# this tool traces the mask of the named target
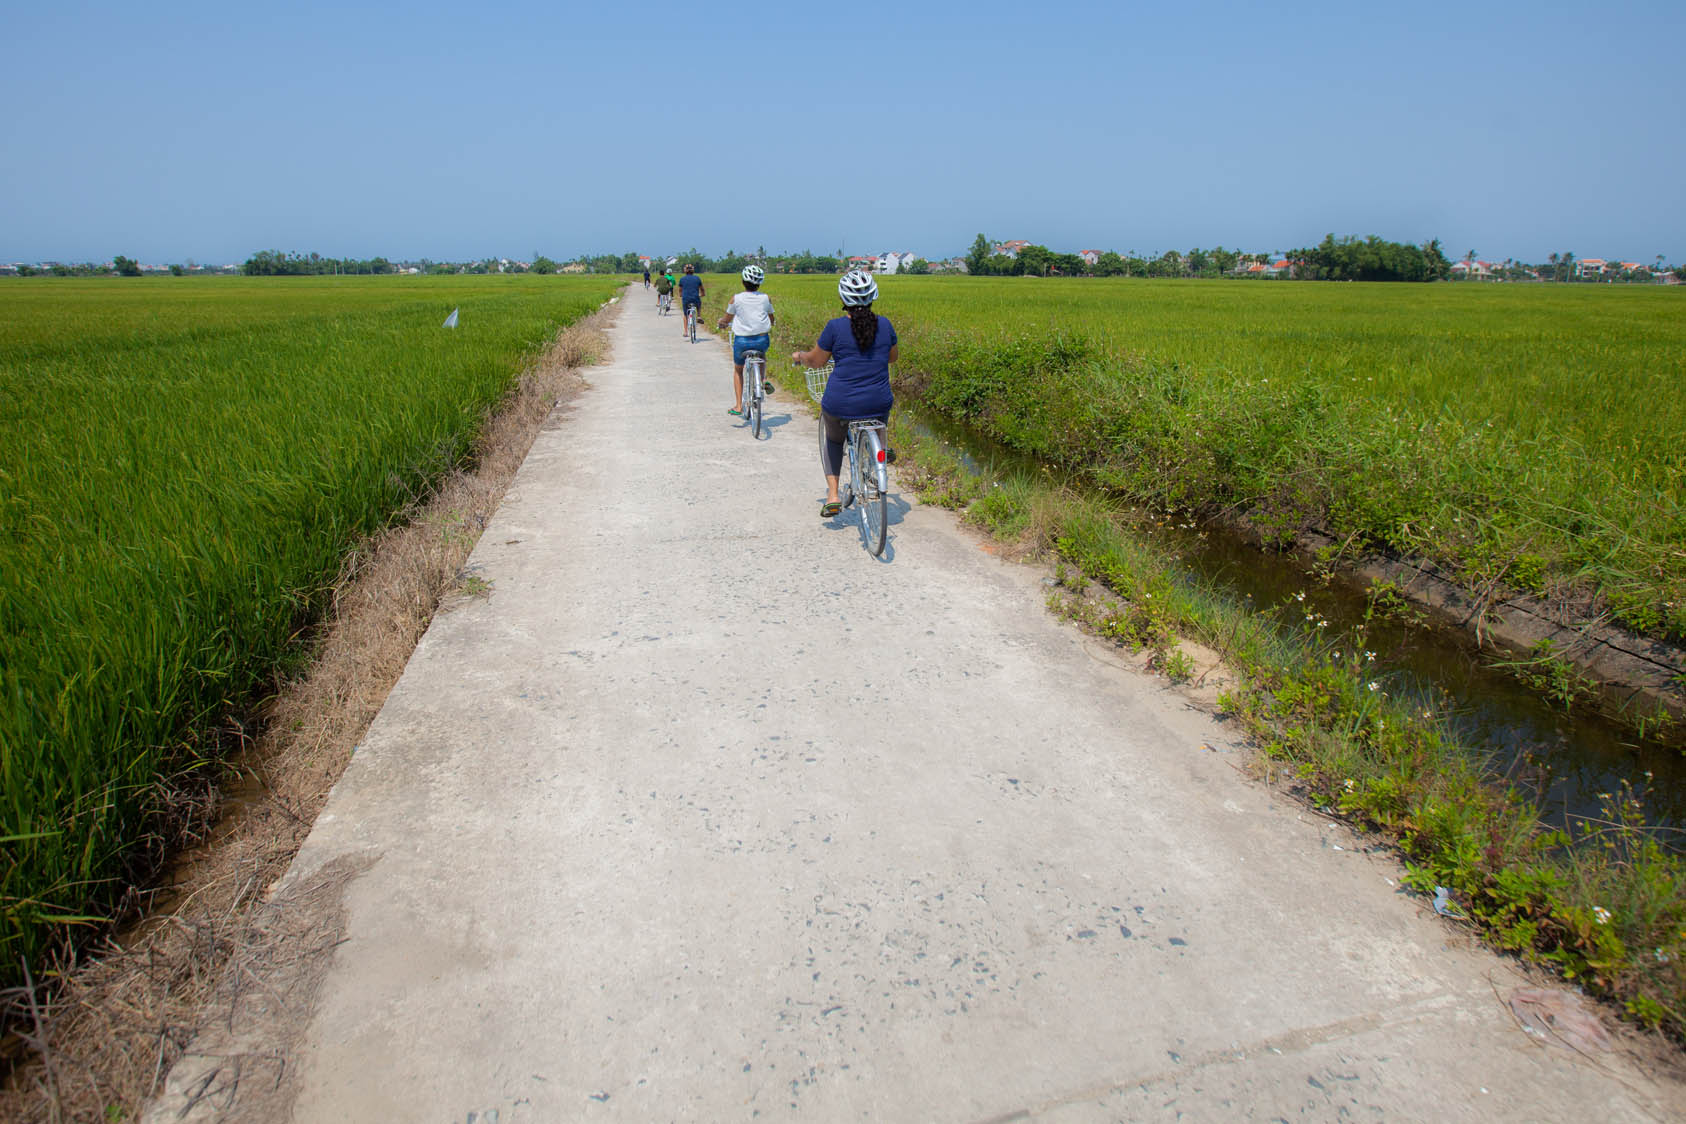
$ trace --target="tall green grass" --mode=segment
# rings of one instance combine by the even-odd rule
[[[207,726],[253,699],[297,651],[296,641],[348,546],[394,518],[436,477],[464,457],[486,411],[561,327],[597,307],[621,282],[602,278],[391,278],[58,280],[7,282],[0,328],[0,987],[75,927],[101,918],[154,814],[159,779],[204,764]],[[460,305],[460,328],[445,331],[440,323]]]
[[[1161,505],[1248,513],[1267,536],[1287,537],[1303,525],[1319,524],[1341,537],[1435,559],[1474,584],[1596,595],[1635,631],[1680,640],[1686,630],[1686,289],[1634,287],[1317,284],[881,277],[879,310],[895,321],[902,340],[901,391],[1020,450],[1078,471],[1132,498]],[[808,342],[836,308],[834,278],[773,276],[767,280],[785,335]]]

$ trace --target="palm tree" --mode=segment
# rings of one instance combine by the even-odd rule
[[[1559,279],[1557,265],[1558,267],[1559,256],[1555,251],[1549,255],[1549,261],[1552,267],[1552,277],[1554,281]]]

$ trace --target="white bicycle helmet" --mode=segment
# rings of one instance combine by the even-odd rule
[[[846,307],[869,306],[876,300],[879,291],[872,274],[859,270],[852,270],[843,275],[839,282],[838,291],[842,304]]]
[[[764,273],[761,267],[752,264],[747,266],[741,271],[741,276],[744,282],[756,285],[760,285],[764,279]]]

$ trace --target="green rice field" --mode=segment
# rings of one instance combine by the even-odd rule
[[[36,960],[71,930],[105,916],[130,861],[152,827],[159,780],[205,764],[209,726],[251,704],[291,659],[348,547],[396,518],[433,479],[463,460],[486,412],[562,327],[595,309],[622,284],[616,277],[525,277],[65,280],[7,281],[0,289],[0,696],[0,988],[18,980],[20,959]],[[459,328],[440,326],[460,306]]]
[[[1445,563],[1472,585],[1594,596],[1636,632],[1686,640],[1686,289],[1671,287],[1343,284],[890,276],[880,279],[879,311],[893,319],[901,338],[900,395],[1147,504],[1247,515],[1270,538],[1316,524],[1357,545],[1379,545]],[[765,286],[780,314],[780,344],[811,343],[823,319],[836,314],[835,278],[773,276]],[[713,290],[722,303],[737,281],[723,276]]]

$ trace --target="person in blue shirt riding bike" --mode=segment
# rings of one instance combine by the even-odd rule
[[[683,336],[687,335],[685,328],[685,313],[695,308],[700,319],[700,307],[704,292],[703,280],[695,274],[693,264],[687,263],[684,267],[682,276],[679,281],[682,307],[681,323]]]
[[[854,269],[842,277],[837,288],[845,316],[832,319],[825,326],[813,348],[791,355],[794,362],[814,369],[822,366],[829,360],[835,362],[821,402],[821,419],[826,431],[822,463],[828,493],[820,512],[822,518],[834,518],[842,510],[839,485],[848,422],[875,419],[887,423],[893,403],[888,366],[899,358],[897,334],[889,320],[871,310],[879,291],[871,274]]]

